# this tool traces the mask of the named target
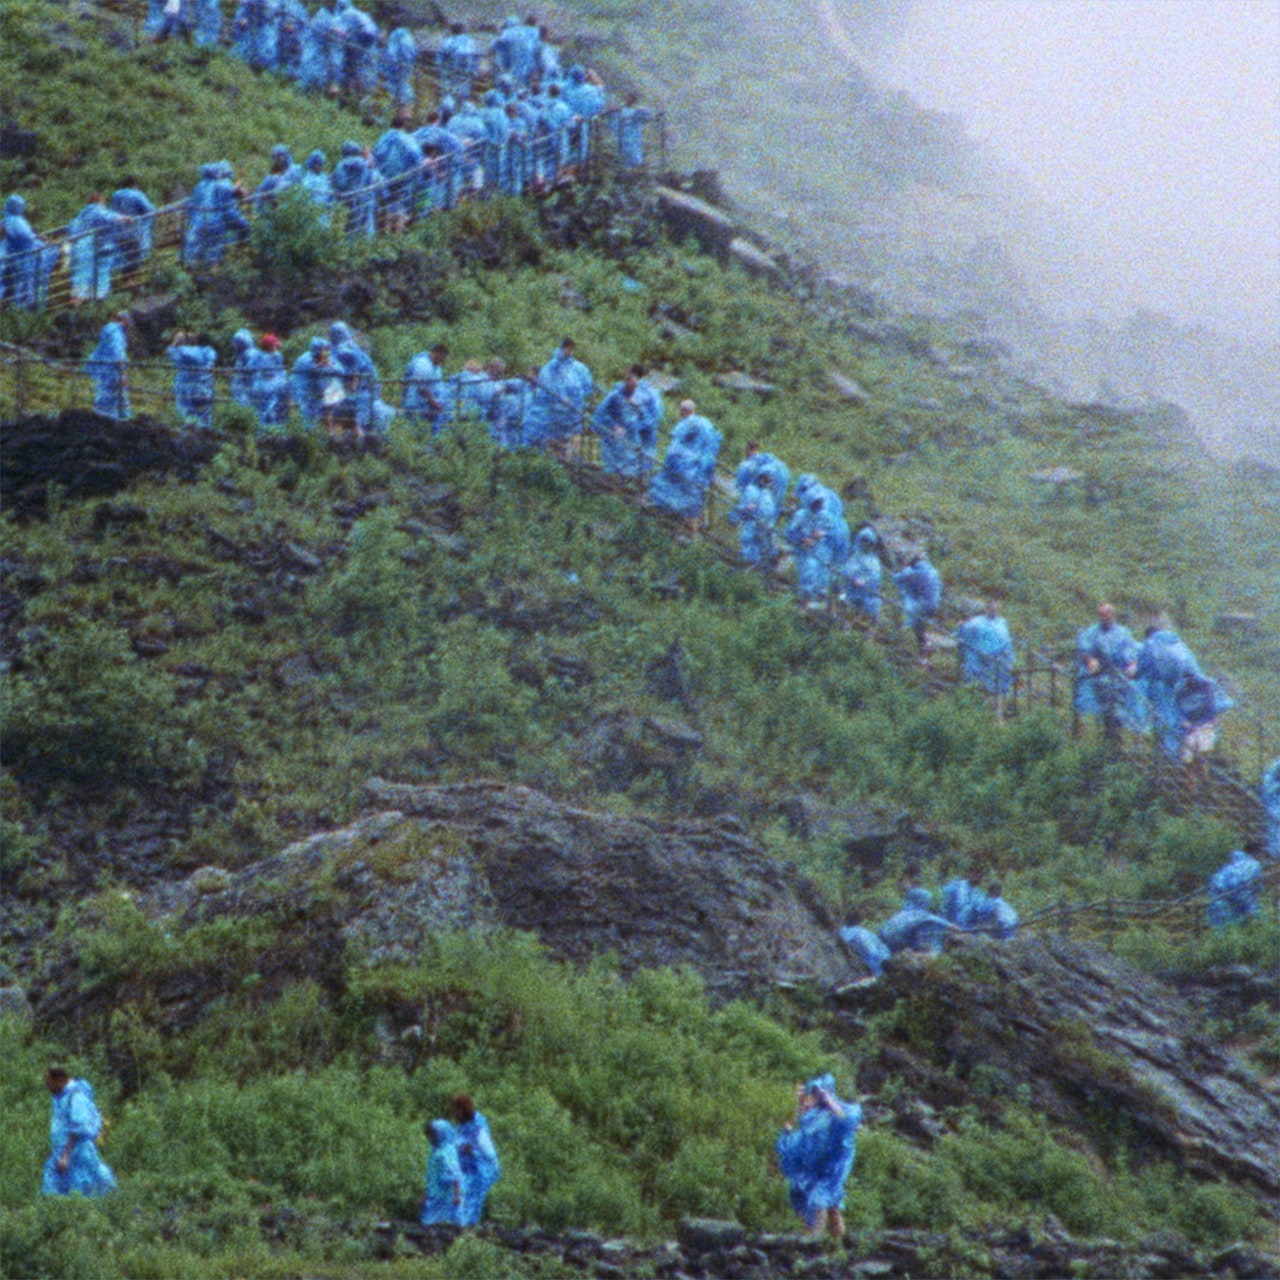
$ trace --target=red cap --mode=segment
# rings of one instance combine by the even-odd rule
[[[278,351],[282,344],[280,339],[274,333],[264,333],[261,338],[261,346],[265,349],[271,351]]]

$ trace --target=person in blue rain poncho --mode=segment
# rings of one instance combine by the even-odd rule
[[[722,436],[708,419],[696,413],[696,405],[691,399],[680,404],[680,416],[673,430],[661,468],[650,484],[648,498],[652,504],[687,521],[690,532],[696,532],[702,515],[708,489],[714,477]]]
[[[203,429],[211,429],[215,390],[214,370],[217,362],[217,354],[206,335],[202,334],[193,339],[180,332],[174,338],[168,350],[168,356],[175,369],[174,382],[175,409],[180,419]]]
[[[220,44],[222,25],[221,0],[195,0],[195,43],[202,47],[212,47]]]
[[[1214,872],[1208,883],[1210,899],[1208,907],[1208,920],[1213,927],[1220,928],[1242,921],[1256,914],[1259,908],[1258,892],[1261,886],[1261,864],[1243,850],[1234,850],[1224,865]]]
[[[1215,681],[1202,674],[1187,672],[1181,677],[1175,690],[1174,701],[1180,723],[1181,739],[1177,756],[1183,763],[1191,767],[1194,774],[1203,779],[1207,772],[1207,757],[1217,742],[1217,717],[1234,706],[1234,701],[1221,690]]]
[[[121,224],[118,231],[121,256],[120,269],[126,272],[137,271],[150,256],[152,249],[153,227],[156,210],[154,204],[141,189],[137,178],[132,176],[125,179],[125,184],[111,195],[107,205],[112,211],[125,217],[127,221]]]
[[[834,1238],[844,1237],[843,1209],[845,1201],[845,1187],[856,1158],[856,1134],[863,1115],[859,1103],[838,1098],[834,1077],[828,1073],[797,1086],[797,1106],[794,1122],[786,1125],[775,1143],[779,1166],[789,1183],[789,1200],[810,1231],[820,1235],[824,1228]]]
[[[330,208],[333,202],[332,186],[330,176],[325,171],[326,157],[323,151],[317,149],[309,154],[304,164],[304,171],[299,185],[321,212],[322,225],[328,226],[330,221]]]
[[[562,166],[571,163],[572,153],[574,115],[561,96],[560,86],[554,83],[538,98],[529,100],[525,116],[528,123],[530,159],[530,179],[536,187],[541,188],[554,184]]]
[[[300,77],[305,33],[310,21],[308,11],[300,0],[279,0],[278,9],[277,41],[275,70],[295,79]]]
[[[487,1120],[476,1108],[471,1098],[465,1094],[458,1094],[452,1100],[451,1109],[456,1129],[456,1140],[463,1181],[460,1221],[463,1226],[477,1225],[481,1221],[487,1196],[493,1185],[499,1180],[501,1172],[499,1159]]]
[[[394,107],[412,107],[416,98],[414,79],[417,56],[417,45],[412,31],[405,27],[398,27],[389,34],[381,54],[380,73]]]
[[[421,352],[411,358],[405,369],[401,411],[411,422],[429,425],[433,435],[438,434],[448,422],[450,414],[450,396],[442,366],[450,353],[446,345],[436,344],[427,351]]]
[[[274,198],[290,187],[300,183],[304,174],[303,168],[294,162],[290,149],[283,144],[276,144],[271,150],[268,173],[258,185],[253,194],[255,208],[260,208],[274,203]]]
[[[414,135],[408,131],[410,117],[406,109],[396,111],[391,127],[379,139],[372,149],[372,160],[387,183],[384,193],[384,207],[389,229],[402,232],[415,206],[420,173],[424,158],[422,150]]]
[[[780,512],[790,486],[790,473],[787,467],[771,453],[765,452],[757,441],[751,441],[746,446],[743,459],[735,473],[734,483],[740,495],[761,473],[767,471],[772,477],[771,486],[774,498]]]
[[[44,1080],[51,1097],[50,1136],[50,1154],[43,1168],[41,1191],[44,1195],[65,1195],[102,1196],[116,1189],[115,1173],[101,1160],[96,1143],[104,1124],[90,1084],[82,1079],[73,1079],[65,1068],[51,1065],[45,1073]]]
[[[889,948],[875,932],[863,925],[851,924],[839,929],[839,938],[864,962],[873,977],[878,977],[882,974],[884,962],[889,959],[892,953]]]
[[[999,940],[1008,940],[1015,936],[1019,923],[1019,915],[1015,908],[1002,897],[1002,885],[997,881],[991,881],[984,890],[974,890],[970,905],[968,928],[974,931],[987,933]]]
[[[378,84],[382,34],[375,20],[367,13],[350,3],[342,3],[338,29],[342,40],[342,56],[339,82],[344,93],[357,98],[373,93]]]
[[[280,15],[277,0],[241,0],[234,14],[232,26],[234,55],[256,70],[263,71],[275,69],[277,64]]]
[[[450,25],[450,33],[441,43],[436,54],[436,65],[442,96],[450,96],[458,100],[470,97],[472,90],[472,82],[478,71],[480,62],[480,53],[474,38],[468,34],[463,23],[455,22]]]
[[[942,584],[940,574],[923,553],[914,555],[908,565],[891,576],[900,593],[903,623],[916,637],[919,659],[922,665],[928,665],[931,648],[927,628],[929,622],[937,612],[941,604]]]
[[[458,1152],[457,1135],[453,1125],[447,1120],[435,1119],[423,1126],[430,1145],[425,1174],[425,1193],[420,1218],[422,1225],[461,1225],[463,1194],[463,1176]]]
[[[985,904],[985,894],[966,879],[961,878],[950,881],[944,885],[941,892],[942,902],[942,914],[944,918],[961,929],[969,929],[973,927],[977,914]]]
[[[585,164],[589,156],[590,136],[590,120],[606,111],[606,97],[602,82],[596,73],[576,65],[571,67],[561,87],[561,95],[566,105],[577,120],[573,128],[574,140],[572,150],[572,161],[577,164]]]
[[[514,15],[506,19],[501,30],[491,43],[489,53],[495,72],[507,76],[520,88],[527,88],[537,67],[541,34],[533,15],[523,23]]]
[[[346,235],[348,239],[375,234],[377,227],[378,185],[381,181],[381,176],[369,156],[368,149],[353,140],[342,143],[342,157],[334,168],[331,177],[331,188],[337,202],[346,209]]]
[[[527,376],[505,377],[505,364],[498,359],[489,366],[490,378],[498,379],[495,392],[488,401],[486,415],[491,437],[505,448],[520,449],[524,442],[524,420],[532,405],[537,379],[537,369],[530,370]]]
[[[268,429],[283,426],[287,416],[287,381],[279,340],[274,334],[263,334],[261,349],[257,347],[249,330],[241,329],[232,337],[235,356],[230,388],[232,397],[239,403],[256,411],[261,426]]]
[[[600,402],[592,416],[591,427],[600,440],[601,461],[606,472],[617,475],[636,476],[647,474],[655,466],[658,428],[662,417],[662,404],[659,395],[644,379],[645,368],[637,364],[629,370],[624,380],[613,387]]]
[[[315,92],[335,92],[342,79],[344,52],[342,21],[343,0],[327,0],[311,16],[302,34],[302,51],[298,74],[300,86],[305,90]]]
[[[534,399],[526,418],[525,443],[531,446],[566,443],[579,433],[584,427],[587,402],[594,388],[593,378],[587,366],[576,358],[576,343],[566,336],[549,361],[540,369]]]
[[[905,893],[901,909],[887,920],[878,931],[880,938],[894,954],[905,949],[935,953],[941,950],[944,937],[956,928],[950,921],[932,912],[932,896],[928,890],[921,887],[912,887]]]
[[[1117,737],[1121,728],[1142,733],[1147,727],[1146,707],[1142,692],[1135,680],[1139,646],[1129,630],[1116,621],[1116,611],[1109,602],[1098,606],[1098,620],[1080,632],[1077,638],[1074,686],[1074,704],[1077,714],[1098,716],[1102,721],[1104,735],[1110,739]]]
[[[767,569],[771,568],[776,557],[774,530],[778,514],[778,504],[773,492],[773,478],[770,472],[762,470],[744,487],[740,488],[737,502],[728,514],[729,520],[739,526],[739,551],[745,563]]]
[[[418,207],[423,213],[435,208],[452,208],[456,201],[463,174],[463,163],[460,156],[463,146],[462,140],[448,130],[441,122],[441,114],[437,109],[427,113],[426,122],[413,134],[426,162],[419,188]]]
[[[394,410],[382,401],[380,377],[373,359],[357,341],[353,332],[345,322],[332,323],[328,333],[332,358],[342,374],[348,399],[353,401],[356,427],[360,433],[383,433],[394,415]]]
[[[444,127],[461,142],[456,162],[460,169],[459,182],[464,189],[479,191],[483,188],[485,173],[485,151],[489,136],[488,129],[479,107],[471,99],[463,101]]]
[[[199,181],[187,200],[188,225],[184,242],[183,261],[188,265],[220,262],[229,243],[248,238],[250,227],[239,207],[240,192],[233,182],[231,166],[224,161],[201,166]]]
[[[146,35],[154,42],[159,43],[171,38],[188,39],[196,29],[197,15],[195,0],[148,0],[148,10],[143,29]]]
[[[609,117],[609,125],[616,141],[619,159],[624,169],[633,169],[642,167],[644,163],[644,126],[653,119],[653,112],[638,105],[638,96],[634,93],[627,93],[624,106],[612,112]]]
[[[93,406],[95,413],[122,420],[130,418],[130,410],[127,383],[127,331],[131,324],[128,314],[122,313],[103,327],[96,347],[86,360],[84,368],[95,383]]]
[[[1280,758],[1276,758],[1264,773],[1260,783],[1259,796],[1267,815],[1266,849],[1270,857],[1280,858]]]
[[[124,216],[109,209],[101,195],[94,194],[87,205],[69,224],[67,234],[70,256],[71,296],[76,302],[101,299],[110,295],[112,274],[123,265],[123,230],[128,221]]]
[[[344,398],[341,373],[332,359],[330,342],[325,338],[313,337],[308,349],[294,364],[290,377],[290,397],[307,427],[329,426],[338,407]]]
[[[838,582],[842,599],[858,612],[867,616],[874,622],[879,620],[882,601],[883,568],[878,552],[879,538],[872,526],[862,526],[854,535],[852,552],[838,567]]]
[[[1011,690],[1014,664],[1014,646],[1007,623],[1000,615],[998,603],[993,599],[985,603],[984,612],[969,619],[956,628],[954,634],[959,647],[962,681],[976,684],[994,696],[998,715],[1003,701]]]
[[[483,152],[484,182],[486,187],[491,190],[499,188],[506,166],[506,149],[513,131],[506,109],[507,105],[501,93],[494,88],[485,93],[479,113],[485,129]]]
[[[8,306],[24,309],[33,309],[39,304],[43,291],[40,287],[45,241],[35,233],[26,217],[26,204],[23,197],[15,194],[6,199],[0,224],[0,298]]]
[[[802,604],[815,609],[825,609],[833,568],[847,557],[849,550],[849,532],[838,495],[811,476],[802,476],[797,485],[797,494],[801,504],[785,527],[784,536],[792,551],[796,567],[798,596]]]
[[[1165,620],[1147,628],[1135,662],[1135,676],[1149,706],[1152,720],[1166,754],[1173,758],[1178,758],[1183,746],[1183,716],[1178,706],[1177,693],[1181,681],[1188,675],[1203,677],[1204,673],[1191,650]]]

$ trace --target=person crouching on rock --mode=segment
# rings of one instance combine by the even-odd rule
[[[836,1094],[834,1077],[827,1073],[797,1086],[797,1108],[794,1122],[786,1124],[776,1143],[779,1166],[790,1185],[790,1203],[813,1234],[821,1234],[824,1228],[834,1239],[843,1237],[845,1228],[842,1213],[845,1200],[845,1185],[854,1164],[856,1149],[856,1132],[863,1114],[859,1103],[841,1100]]]

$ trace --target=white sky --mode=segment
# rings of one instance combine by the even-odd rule
[[[1274,335],[1280,331],[1280,0],[915,0],[903,38],[872,61],[877,76],[929,108],[957,114],[998,159],[1023,173],[1049,202],[1066,210],[1106,255],[1108,271],[1098,287],[1101,308],[1141,306],[1178,317]]]

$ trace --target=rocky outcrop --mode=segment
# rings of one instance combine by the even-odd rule
[[[896,1009],[902,1032],[889,1055],[862,1082],[863,1088],[893,1074],[908,1077],[918,1096],[943,1106],[967,1100],[955,1093],[957,1081],[990,1100],[1026,1091],[1035,1109],[1066,1125],[1124,1145],[1134,1158],[1152,1156],[1172,1160],[1195,1173],[1253,1185],[1280,1217],[1280,1093],[1199,1034],[1195,1008],[1166,985],[1103,951],[1043,933],[1004,943],[963,937],[950,943],[944,959],[908,954],[893,958],[879,983],[845,991],[837,1003],[862,1015]]]
[[[988,1229],[954,1233],[902,1230],[850,1234],[839,1251],[823,1240],[796,1233],[751,1234],[735,1222],[701,1219],[681,1221],[675,1239],[649,1246],[581,1231],[561,1234],[495,1226],[481,1227],[481,1237],[518,1258],[561,1275],[596,1277],[605,1280],[644,1275],[662,1278],[715,1277],[719,1280],[758,1280],[802,1276],[820,1280],[893,1280],[915,1276],[1015,1277],[1019,1280],[1055,1280],[1067,1276],[1123,1276],[1131,1280],[1182,1280],[1193,1277],[1219,1277],[1223,1280],[1271,1280],[1276,1261],[1240,1244],[1212,1252],[1197,1251],[1177,1237],[1155,1236],[1134,1247],[1111,1240],[1084,1241],[1071,1238],[1052,1218],[1034,1226],[1013,1230]],[[458,1228],[389,1221],[378,1224],[373,1249],[378,1258],[398,1257],[406,1246],[428,1255],[444,1254],[462,1232]]]
[[[67,409],[55,419],[35,415],[0,425],[0,449],[5,461],[0,476],[0,499],[6,508],[21,516],[43,512],[51,485],[55,485],[71,499],[112,494],[124,489],[138,474],[171,472],[189,480],[216,452],[221,442],[189,432],[174,432],[159,423],[143,418],[122,422],[85,410]]]

